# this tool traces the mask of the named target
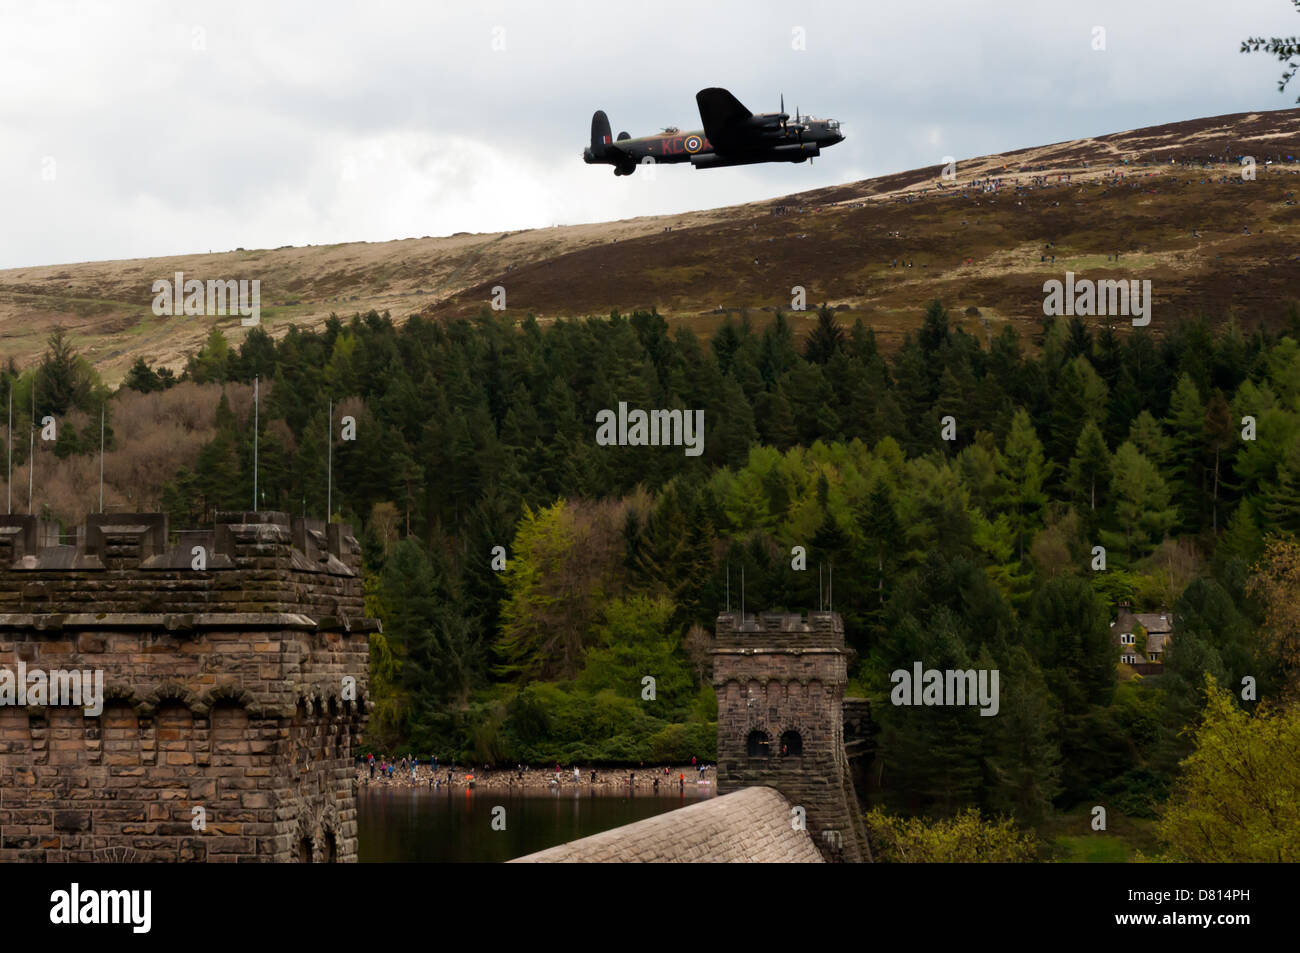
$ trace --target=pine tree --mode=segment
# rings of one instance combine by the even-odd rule
[[[824,471],[818,475],[817,494],[818,507],[823,517],[811,541],[816,555],[825,556],[832,565],[837,556],[842,553],[848,544],[848,538],[831,510],[829,498],[829,483]]]
[[[1019,560],[1023,561],[1026,540],[1041,523],[1041,511],[1048,499],[1044,486],[1054,466],[1045,460],[1043,449],[1028,413],[1022,407],[1014,416],[1011,429],[1003,449],[1003,490],[1000,502],[1007,511],[1015,534]]]
[[[738,466],[743,464],[748,455],[750,446],[758,439],[752,411],[741,387],[734,379],[727,377],[723,382],[718,400],[707,406],[705,415],[704,458],[714,466]]]
[[[1105,505],[1110,476],[1111,456],[1097,423],[1088,420],[1079,436],[1069,467],[1069,486],[1076,496],[1088,509],[1093,519],[1099,507]]]
[[[930,417],[935,395],[930,374],[922,348],[909,333],[905,338],[894,365],[895,388],[894,395],[899,408],[901,418],[894,433],[910,456],[916,456],[936,447],[939,441],[939,421]]]
[[[856,512],[856,519],[864,540],[864,562],[870,566],[874,577],[877,604],[883,608],[888,594],[886,588],[886,567],[896,550],[900,531],[900,525],[896,514],[894,497],[885,481],[879,478],[874,484],[864,503]]]
[[[1001,667],[999,716],[988,720],[996,723],[990,733],[989,755],[986,762],[991,782],[986,795],[989,808],[1000,813],[1010,813],[1028,824],[1038,821],[1048,812],[1060,788],[1060,751],[1054,737],[1057,717],[1055,702],[1042,673],[1022,646],[1014,646]]]
[[[1126,439],[1132,422],[1144,410],[1142,394],[1128,366],[1121,364],[1113,385],[1109,402],[1104,433],[1109,444]]]
[[[914,811],[950,813],[967,804],[979,803],[984,792],[985,770],[984,760],[986,723],[997,718],[981,718],[973,706],[907,707],[887,704],[882,707],[878,757],[888,786],[887,795]],[[959,631],[960,622],[946,611],[923,621],[908,613],[890,622],[891,643],[886,649],[884,670],[911,673],[914,660],[924,659],[931,668],[961,670],[974,667]]]
[[[1122,531],[1119,539],[1124,551],[1130,559],[1143,555],[1171,529],[1177,520],[1177,509],[1172,503],[1169,488],[1152,462],[1144,456],[1132,442],[1126,442],[1117,449],[1112,461],[1111,491],[1114,501],[1116,518]]]
[[[163,385],[145,360],[143,356],[139,356],[130,368],[122,386],[141,393],[148,393],[163,389]]]
[[[774,389],[760,395],[755,405],[755,416],[760,438],[764,444],[784,450],[794,445],[798,438],[792,407],[781,386],[777,385]]]
[[[1066,716],[1081,714],[1089,705],[1107,705],[1113,696],[1115,684],[1115,651],[1112,645],[1108,608],[1085,577],[1065,575],[1051,579],[1033,596],[1026,619],[1026,642],[1031,648]]]
[[[719,369],[724,375],[731,367],[733,357],[741,342],[740,336],[729,312],[724,318],[723,323],[715,334],[712,340],[712,348],[716,358]]]
[[[936,299],[928,303],[921,327],[917,334],[918,345],[928,361],[933,361],[944,347],[951,342],[948,313],[939,300]]]
[[[41,409],[57,417],[62,417],[71,409],[89,410],[94,382],[94,374],[85,360],[78,355],[64,328],[56,327],[47,340],[47,349],[39,366],[39,397]]]
[[[833,312],[824,305],[818,311],[816,325],[807,338],[805,346],[805,356],[808,361],[817,364],[824,365],[845,346],[845,333],[836,320]]]
[[[1257,524],[1250,501],[1242,501],[1233,511],[1227,522],[1225,531],[1219,542],[1215,552],[1217,562],[1222,563],[1232,559],[1238,559],[1246,566],[1253,565],[1264,551],[1264,536]]]
[[[1210,485],[1211,507],[1211,526],[1214,531],[1218,531],[1221,487],[1225,481],[1224,456],[1236,445],[1237,433],[1234,427],[1230,408],[1222,392],[1216,389],[1206,407],[1204,429],[1207,448],[1212,460],[1207,478]]]
[[[1265,524],[1275,529],[1293,533],[1300,533],[1300,443],[1294,443],[1278,466],[1275,479],[1263,483],[1257,505]]]
[[[1199,529],[1204,508],[1206,467],[1205,462],[1206,441],[1205,426],[1205,409],[1192,376],[1185,372],[1179,379],[1171,399],[1169,414],[1165,421],[1170,433],[1170,465],[1166,477],[1189,529]]]
[[[771,386],[781,379],[784,374],[798,363],[799,356],[794,343],[794,334],[788,320],[782,312],[777,311],[772,322],[764,331],[761,338],[759,368],[764,379]]]
[[[1172,448],[1171,443],[1156,419],[1149,411],[1144,408],[1133,421],[1128,433],[1127,441],[1135,445],[1137,450],[1164,474],[1169,472]]]
[[[78,437],[76,429],[71,420],[64,420],[58,425],[54,452],[59,459],[64,459],[90,447],[83,447]],[[99,441],[95,440],[93,446],[97,449]]]
[[[215,382],[225,382],[228,378],[228,365],[230,357],[230,349],[224,334],[219,326],[213,325],[202,348],[187,361],[186,376],[199,383]],[[297,393],[300,400],[304,393],[300,389]],[[296,340],[285,347],[287,351]],[[292,362],[284,362],[292,366]]]
[[[1106,385],[1085,356],[1079,354],[1066,365],[1054,390],[1050,424],[1050,455],[1057,460],[1068,460],[1072,449],[1076,448],[1081,431],[1088,424],[1104,420],[1108,394]]]

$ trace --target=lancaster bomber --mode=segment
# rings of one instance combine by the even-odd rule
[[[596,111],[592,117],[591,142],[583,154],[585,163],[613,165],[615,175],[630,175],[641,163],[679,163],[688,161],[697,169],[712,168],[770,162],[801,162],[817,157],[822,149],[845,139],[838,121],[801,116],[797,109],[794,121],[784,110],[783,95],[780,112],[753,114],[727,90],[715,87],[698,91],[696,98],[704,129],[684,132],[671,126],[656,135],[632,138],[624,131],[612,140],[609,120],[603,111]]]

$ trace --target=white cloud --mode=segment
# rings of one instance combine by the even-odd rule
[[[91,3],[0,4],[0,267],[105,258],[523,228],[712,207],[931,164],[941,152],[964,157],[1200,116],[1293,105],[1295,97],[1274,92],[1280,64],[1236,51],[1242,37],[1300,33],[1300,18],[1280,0],[1093,2],[1080,9],[1026,0],[987,5],[940,0],[925,4],[866,5],[840,0],[799,7],[782,3],[690,2],[619,5],[583,0],[410,4],[392,2],[275,4],[206,0],[180,5],[158,1],[110,6]],[[604,107],[617,130],[640,134],[668,125],[697,126],[693,92],[707,85],[726,85],[754,110],[775,109],[778,101],[842,120],[849,138],[812,167],[775,165],[698,172],[682,166],[659,169],[654,183],[581,163],[592,110]],[[1105,25],[1107,50],[1091,49],[1092,27]],[[491,51],[492,27],[505,27],[506,51]],[[45,155],[58,162],[55,182],[40,179]],[[791,29],[806,32],[807,51],[791,50]]]

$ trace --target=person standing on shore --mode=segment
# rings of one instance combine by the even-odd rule
[[[580,771],[576,763],[573,768],[573,773],[575,784],[580,784]]]

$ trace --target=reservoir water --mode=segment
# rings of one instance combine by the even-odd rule
[[[359,861],[364,862],[500,862],[686,806],[714,794],[712,787],[661,794],[647,793],[572,791],[514,793],[486,790],[445,790],[362,785],[358,793]],[[493,808],[505,807],[505,830],[493,830]]]

